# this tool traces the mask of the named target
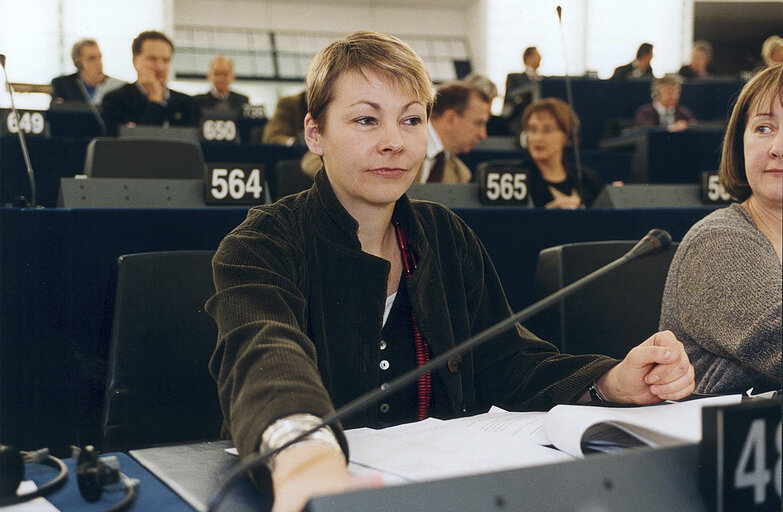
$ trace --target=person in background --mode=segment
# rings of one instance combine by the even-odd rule
[[[525,49],[522,56],[525,67],[523,73],[509,73],[506,78],[505,91],[502,115],[508,122],[509,129],[514,135],[518,136],[521,130],[521,117],[525,109],[534,99],[534,94],[531,85],[539,81],[541,77],[537,71],[541,62],[541,56],[536,47],[532,46]]]
[[[737,202],[710,214],[692,227],[679,245],[670,267],[663,296],[660,328],[672,330],[683,342],[696,371],[697,392],[709,394],[746,392],[751,386],[755,392],[781,389],[781,352],[783,348],[781,275],[783,216],[783,65],[774,65],[759,72],[744,86],[732,111],[724,141],[719,173],[724,188]]]
[[[52,81],[51,104],[68,103],[83,103],[90,102],[99,106],[105,94],[124,85],[124,81],[105,75],[103,71],[102,54],[97,42],[93,39],[81,39],[72,46],[71,57],[77,72],[73,74],[56,77]]]
[[[676,75],[667,75],[659,79],[654,80],[651,86],[651,103],[639,107],[635,114],[635,127],[660,127],[672,132],[677,132],[685,130],[692,124],[696,122],[694,115],[687,107],[679,104],[681,88],[681,79]]]
[[[438,88],[428,126],[429,135],[426,156],[418,172],[416,181],[422,183],[467,183],[471,181],[472,175],[471,170],[455,155],[468,152],[487,136],[486,126],[491,116],[491,98],[487,94],[487,87],[478,86],[465,81],[454,81],[443,84]]]
[[[762,59],[765,65],[769,66],[780,63],[783,63],[783,38],[776,35],[772,35],[763,42],[761,53]]]
[[[169,89],[167,84],[169,71],[174,49],[172,42],[165,34],[155,31],[144,31],[135,38],[132,44],[133,64],[138,76],[137,82],[126,85],[107,94],[103,101],[104,116],[109,134],[116,136],[120,125],[193,126],[197,126],[200,116],[200,110],[191,97],[183,93]]]
[[[244,105],[249,103],[249,97],[230,90],[230,86],[236,78],[233,68],[233,61],[228,57],[224,55],[217,55],[211,59],[209,69],[207,74],[207,78],[212,84],[212,89],[206,93],[194,96],[193,99],[198,106],[203,110],[207,109],[222,110],[230,110],[239,113]]]
[[[700,40],[694,42],[691,51],[690,62],[682,66],[677,74],[686,79],[698,79],[708,77],[712,75],[711,63],[713,54],[712,45],[706,41]]]
[[[653,71],[651,65],[651,61],[653,57],[653,45],[645,42],[641,44],[637,51],[635,60],[625,65],[617,67],[610,79],[623,80],[630,78],[654,78]]]
[[[304,128],[304,118],[307,112],[306,92],[302,91],[299,93],[279,98],[272,116],[263,128],[262,143],[291,146],[296,143],[298,139],[302,137]],[[307,150],[300,160],[300,169],[307,175],[313,177],[321,167],[322,163],[320,158]]]
[[[544,98],[527,107],[522,117],[523,133],[521,138],[531,160],[528,166],[528,191],[535,207],[574,209],[590,206],[603,187],[602,181],[590,168],[582,168],[581,178],[575,165],[567,155],[567,148],[573,149],[572,139],[575,133],[578,137],[579,120],[566,103],[556,98]]]
[[[307,104],[305,90],[293,95],[279,97],[272,116],[264,127],[262,138],[263,143],[284,145],[289,146],[293,145],[302,134],[304,129],[304,118],[307,112]]]
[[[212,262],[216,292],[204,306],[218,325],[218,341],[209,365],[217,384],[226,427],[242,458],[280,446],[319,425],[319,419],[340,406],[439,355],[512,314],[490,258],[473,232],[458,216],[438,203],[410,200],[406,194],[427,151],[428,112],[433,98],[431,80],[422,61],[407,44],[392,36],[362,30],[330,44],[315,56],[306,75],[308,112],[304,120],[306,145],[324,161],[311,189],[250,210],[245,221],[222,240]],[[558,403],[590,400],[590,389],[612,402],[648,404],[689,396],[693,385],[692,370],[681,345],[670,333],[656,333],[620,361],[599,355],[564,355],[519,325],[456,359],[380,404],[345,419],[345,427],[381,426],[433,417],[447,418],[484,412],[493,404],[513,410],[548,409]],[[341,423],[316,430],[267,461],[266,473],[255,475],[258,486],[274,493],[273,512],[300,511],[312,496],[344,491],[357,485],[346,469],[347,443]]]
[[[482,92],[483,95],[490,99],[490,102],[494,100],[498,95],[498,89],[495,83],[487,76],[477,73],[470,73],[462,79],[465,82],[474,88]]]

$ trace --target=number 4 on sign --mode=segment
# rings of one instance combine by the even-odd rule
[[[260,174],[259,169],[253,169],[250,173],[247,181],[246,188],[245,187],[246,192],[251,193],[255,199],[260,199],[263,191],[263,187],[261,183]]]
[[[754,503],[759,504],[766,502],[766,488],[772,478],[771,472],[766,466],[766,431],[764,419],[756,419],[751,424],[740,455],[734,474],[734,485],[736,489],[753,487]],[[776,442],[778,453],[778,460],[776,466],[776,491],[780,496],[780,442],[780,431],[781,427],[779,422],[777,429]]]

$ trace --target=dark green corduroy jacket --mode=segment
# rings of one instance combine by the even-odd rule
[[[223,240],[212,262],[217,293],[207,302],[207,310],[217,322],[220,336],[209,367],[217,382],[226,426],[242,457],[257,451],[263,430],[276,419],[299,412],[322,416],[380,384],[379,353],[389,262],[363,252],[357,237],[357,223],[339,203],[324,172],[320,171],[311,190],[251,209],[246,220]],[[394,211],[416,256],[418,267],[408,283],[409,300],[434,357],[512,314],[486,250],[463,220],[441,205],[401,197]],[[562,354],[520,326],[440,369],[453,416],[484,412],[493,404],[512,410],[543,409],[572,400],[618,361],[603,356]],[[349,426],[367,425],[373,410],[351,419]],[[347,453],[347,445],[339,427],[336,434]]]

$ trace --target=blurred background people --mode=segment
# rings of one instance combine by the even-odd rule
[[[723,186],[738,202],[710,214],[691,228],[681,242],[670,267],[663,297],[660,328],[671,330],[684,345],[696,373],[697,393],[742,393],[752,387],[754,392],[781,389],[781,351],[783,347],[781,277],[783,214],[783,65],[775,65],[759,72],[744,87],[733,109],[724,141],[719,174]]]
[[[630,78],[641,78],[645,77],[650,78],[654,77],[653,71],[651,65],[651,61],[653,57],[653,45],[645,42],[640,45],[637,51],[635,60],[625,65],[615,68],[614,72],[611,79],[624,80]]]
[[[651,103],[639,107],[635,114],[635,126],[640,127],[660,127],[672,132],[686,130],[688,126],[696,121],[692,112],[686,107],[679,104],[681,88],[681,79],[676,75],[667,75],[659,79],[654,80],[651,87]]]
[[[198,106],[203,110],[207,109],[222,110],[230,110],[239,113],[244,105],[249,104],[249,97],[230,90],[230,87],[236,78],[233,68],[233,61],[228,57],[224,55],[217,55],[211,59],[209,69],[207,75],[207,79],[212,83],[212,89],[206,93],[194,96],[193,99]]]
[[[72,46],[71,57],[77,72],[73,74],[56,77],[52,81],[51,103],[83,103],[90,102],[99,106],[105,94],[124,85],[124,81],[105,75],[103,71],[102,54],[96,40],[87,38],[78,41]]]
[[[521,117],[525,109],[534,99],[534,94],[530,85],[540,81],[541,77],[537,71],[541,63],[541,56],[536,47],[532,46],[525,49],[522,56],[525,67],[523,73],[509,73],[506,78],[505,91],[502,115],[508,122],[508,126],[514,135],[518,136],[521,130]]]
[[[262,138],[263,143],[291,146],[298,142],[304,143],[303,137],[304,129],[304,118],[307,112],[306,90],[293,95],[279,97],[275,109],[271,118],[264,127]],[[312,178],[322,165],[321,158],[307,150],[302,157],[300,163],[301,170]]]
[[[279,97],[272,116],[264,127],[262,138],[263,143],[291,146],[297,141],[297,138],[301,138],[304,130],[304,118],[307,112],[307,104],[305,90],[293,95]]]
[[[155,31],[144,31],[135,38],[132,44],[133,64],[138,76],[137,81],[110,92],[104,97],[103,106],[107,128],[110,135],[116,135],[120,125],[196,126],[200,117],[199,109],[191,97],[183,93],[169,89],[167,84],[169,71],[174,49],[172,42],[165,34]]]
[[[462,79],[464,81],[480,91],[488,98],[492,101],[498,96],[498,89],[495,83],[485,75],[477,73],[470,73]]]
[[[706,78],[712,74],[712,67],[711,65],[713,52],[711,44],[706,41],[700,40],[693,43],[689,63],[682,66],[678,72],[681,77],[688,79],[693,79]]]
[[[774,34],[765,40],[762,46],[761,55],[765,65],[770,66],[776,64],[783,63],[783,38]]]
[[[528,106],[523,114],[522,123],[524,129],[523,141],[532,162],[528,166],[528,191],[535,207],[574,209],[590,206],[604,185],[596,174],[588,168],[582,168],[581,180],[575,165],[567,155],[567,148],[573,149],[572,138],[575,133],[578,137],[579,121],[565,102],[555,98],[544,98]]]
[[[470,83],[465,81],[452,81],[441,85],[437,91],[429,123],[429,133],[426,157],[419,169],[415,182],[426,183],[467,183],[471,181],[472,174],[469,168],[455,155],[468,152],[487,136],[487,125],[491,116],[491,97],[487,95],[486,84],[482,81]]]

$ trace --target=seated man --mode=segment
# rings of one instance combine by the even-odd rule
[[[280,144],[290,146],[296,142],[297,136],[300,136],[304,130],[304,118],[307,112],[307,106],[305,92],[304,90],[299,93],[289,96],[284,96],[279,98],[272,117],[265,126],[262,137],[262,142],[270,144]]]
[[[113,136],[117,134],[119,126],[124,125],[193,126],[198,124],[200,113],[198,107],[190,96],[167,88],[167,82],[173,51],[173,45],[167,36],[158,31],[144,31],[132,42],[133,64],[139,79],[134,83],[126,85],[106,95],[103,101],[103,106],[108,133]]]
[[[649,43],[642,43],[638,49],[635,60],[627,64],[620,66],[615,69],[611,79],[618,80],[624,80],[630,78],[654,78],[653,71],[651,65],[651,61],[653,57],[653,45]]]
[[[542,79],[537,70],[541,62],[541,56],[536,47],[532,46],[525,49],[523,53],[524,73],[508,73],[506,80],[505,92],[502,115],[508,120],[509,128],[514,135],[518,136],[521,131],[521,117],[526,107],[534,101],[534,94],[531,86]]]
[[[102,56],[99,46],[94,39],[81,39],[72,46],[71,57],[77,70],[74,74],[56,77],[52,81],[51,104],[68,103],[85,103],[89,101],[95,104],[100,104],[105,94],[124,85],[123,81],[105,75],[103,71]]]
[[[304,90],[296,94],[279,98],[272,117],[264,127],[262,138],[263,143],[291,146],[301,137],[304,131],[304,118],[307,112],[307,103],[306,94]],[[308,151],[301,158],[301,170],[311,178],[322,166],[321,158]]]
[[[491,100],[483,89],[471,83],[463,81],[453,81],[442,85],[438,90],[432,110],[429,123],[429,133],[426,156],[419,169],[415,182],[428,183],[467,183],[471,181],[472,175],[470,170],[455,154],[468,152],[487,136],[486,126],[491,116]]]
[[[701,40],[694,42],[691,52],[690,62],[681,67],[678,74],[685,79],[697,79],[709,77],[713,74],[711,63],[713,50],[711,43]]]
[[[208,93],[197,95],[193,98],[197,105],[203,110],[207,109],[224,110],[232,110],[239,113],[244,105],[249,103],[249,97],[230,90],[230,86],[236,77],[233,70],[233,61],[228,57],[224,55],[217,55],[210,62],[210,66],[207,76],[208,80],[212,83],[213,87]]]
[[[679,104],[681,85],[681,79],[675,75],[668,75],[654,81],[651,88],[651,94],[652,102],[638,108],[635,115],[635,123],[637,127],[661,127],[673,132],[685,130],[691,124],[695,122],[695,118],[689,109]]]

